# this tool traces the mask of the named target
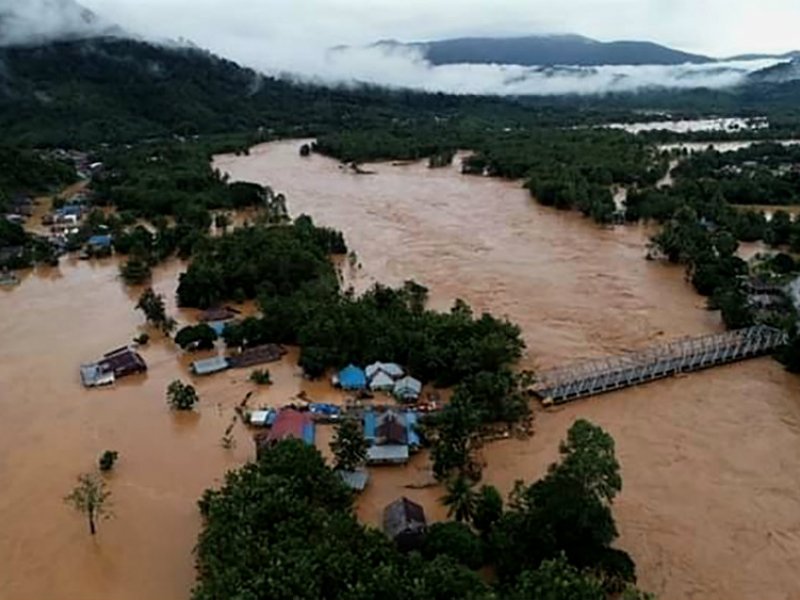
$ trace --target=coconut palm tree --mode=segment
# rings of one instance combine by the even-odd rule
[[[456,521],[470,523],[474,515],[476,503],[476,495],[473,489],[475,483],[462,474],[459,474],[448,482],[446,495],[441,500],[444,505],[448,507],[448,517],[454,517]]]

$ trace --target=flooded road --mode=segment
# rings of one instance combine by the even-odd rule
[[[80,385],[77,366],[129,341],[142,330],[143,318],[132,309],[141,290],[127,288],[118,280],[115,260],[90,262],[63,260],[59,269],[27,274],[19,287],[0,290],[0,594],[2,600],[187,599],[194,578],[192,552],[200,522],[195,503],[203,490],[254,455],[248,432],[238,424],[232,451],[221,447],[221,437],[246,393],[255,392],[249,406],[276,406],[303,390],[314,400],[342,401],[325,382],[304,382],[291,356],[271,369],[275,386],[258,389],[247,380],[250,370],[232,371],[195,381],[202,402],[195,415],[174,415],[166,408],[164,390],[175,377],[188,381],[188,358],[157,336],[142,352],[149,366],[148,374],[118,383],[113,389],[86,391]],[[460,176],[455,168],[431,171],[420,165],[370,167],[378,174],[358,177],[323,157],[299,158],[299,141],[258,146],[249,157],[219,157],[215,165],[235,178],[267,183],[287,195],[290,211],[343,230],[360,266],[344,265],[345,278],[360,290],[377,281],[396,284],[412,278],[430,288],[433,306],[447,309],[456,297],[521,324],[528,347],[523,367],[548,367],[670,338],[721,330],[719,319],[690,288],[680,270],[644,260],[648,231],[638,228],[602,229],[578,216],[537,206],[516,183]],[[610,395],[537,415],[536,434],[529,440],[499,442],[484,449],[485,479],[507,492],[515,479],[535,480],[556,456],[558,441],[576,417],[588,417],[615,436],[625,485],[615,509],[621,533],[620,543],[637,561],[642,586],[664,598],[795,598],[800,588],[800,393],[797,379],[766,358]],[[424,501],[430,519],[443,518],[438,488],[412,489],[429,481],[428,462],[421,454],[406,468],[377,470],[358,507],[361,518],[377,524],[383,506],[402,494]],[[91,539],[81,518],[62,503],[77,474],[91,470],[104,449],[118,449],[121,458],[109,480],[116,518],[101,523],[97,540]],[[195,315],[174,309],[174,292],[182,265],[177,261],[155,269],[154,286],[183,324]],[[316,441],[324,446],[332,431],[321,428]]]

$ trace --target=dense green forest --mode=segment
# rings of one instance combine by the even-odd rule
[[[32,151],[6,146],[0,146],[0,205],[9,200],[15,194],[33,194],[45,192],[55,187],[72,183],[77,179],[74,167],[70,164],[46,157]]]
[[[800,203],[800,146],[775,143],[762,143],[731,152],[720,152],[710,149],[700,153],[694,153],[680,164],[674,171],[675,178],[679,180],[699,180],[715,184],[726,201],[735,204],[786,205]]]
[[[682,117],[712,114],[769,117],[776,131],[798,132],[800,83],[772,84],[762,82],[728,90],[665,91],[585,96],[498,98],[434,94],[356,86],[333,88],[300,84],[264,76],[198,49],[159,46],[138,41],[108,38],[0,48],[0,121],[5,143],[69,147],[142,140],[148,138],[236,132],[260,133],[272,136],[301,136],[351,130],[386,129],[393,125],[434,128],[443,122],[455,122],[464,130],[557,126],[640,120],[644,111],[667,111]]]
[[[628,599],[645,597],[635,589],[635,565],[626,552],[610,547],[618,535],[611,508],[622,485],[612,437],[587,421],[576,421],[560,447],[560,458],[541,479],[529,485],[518,482],[505,507],[497,490],[488,485],[457,500],[460,506],[473,507],[459,514],[460,521],[433,525],[422,549],[403,555],[383,533],[359,523],[354,513],[352,495],[315,449],[297,440],[284,441],[262,455],[259,460],[227,475],[222,489],[206,491],[199,504],[205,522],[197,546],[198,583],[192,595],[197,600],[236,597],[258,599],[350,599],[385,598],[432,600],[457,598],[474,599],[580,598],[586,600],[601,600],[624,591]],[[493,567],[499,578],[489,584],[474,570],[484,565]]]
[[[405,364],[416,377],[442,385],[451,385],[472,374],[483,371],[495,371],[514,362],[520,356],[524,346],[517,327],[487,314],[476,317],[465,303],[458,301],[448,314],[426,310],[427,289],[411,282],[401,289],[393,289],[378,285],[358,298],[349,292],[343,294],[328,280],[309,283],[288,296],[266,292],[261,294],[259,302],[263,317],[248,319],[225,330],[225,339],[229,345],[237,346],[276,342],[301,345],[300,363],[309,375],[318,376],[331,367],[340,368],[349,363],[366,364],[379,360]]]
[[[309,217],[301,216],[291,224],[275,226],[256,226],[236,228],[233,232],[218,238],[208,238],[198,248],[186,273],[181,275],[177,294],[179,305],[206,308],[228,300],[244,301],[262,294],[266,297],[291,304],[294,294],[306,287],[336,288],[336,276],[328,256],[335,254],[346,254],[347,248],[340,232],[315,226]],[[298,325],[294,321],[285,326]]]

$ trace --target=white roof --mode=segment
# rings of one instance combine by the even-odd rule
[[[250,424],[256,426],[266,426],[269,414],[269,410],[257,410],[250,413]]]
[[[80,371],[82,382],[85,387],[96,387],[113,384],[115,381],[115,374],[111,371],[105,371],[96,363],[91,363],[89,364],[81,365]]]
[[[376,362],[366,367],[365,371],[368,378],[371,378],[381,371],[393,378],[403,377],[404,372],[403,368],[399,365],[395,363],[390,363]]]
[[[407,462],[409,458],[409,450],[407,445],[373,445],[367,449],[367,459],[368,463],[382,463],[391,462],[398,463]]]
[[[370,382],[370,390],[392,390],[395,384],[394,379],[384,372],[379,370],[375,375]]]
[[[229,368],[229,364],[226,358],[222,356],[217,356],[209,359],[194,361],[192,364],[192,369],[196,375],[207,375],[228,369]]]
[[[400,396],[406,397],[407,396],[419,396],[422,389],[422,383],[413,377],[407,376],[397,381],[394,387],[394,393]]]

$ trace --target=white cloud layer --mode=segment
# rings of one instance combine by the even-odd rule
[[[495,65],[429,65],[416,50],[365,47],[376,40],[392,38],[413,41],[456,36],[573,32],[604,39],[645,39],[669,44],[686,51],[722,55],[744,52],[789,50],[796,41],[795,25],[800,22],[800,0],[760,0],[756,8],[747,0],[467,0],[243,0],[83,0],[83,4],[101,16],[98,22],[89,24],[71,0],[0,0],[0,18],[9,7],[21,18],[4,28],[15,41],[57,32],[79,34],[93,28],[104,30],[112,22],[152,40],[186,38],[223,56],[271,74],[284,73],[327,83],[359,81],[391,86],[456,93],[495,94],[551,94],[631,91],[654,87],[725,87],[739,83],[748,72],[768,66],[776,61],[725,62],[706,65],[659,66],[604,66],[595,68],[545,69]],[[330,51],[332,45],[349,44],[348,50]]]
[[[462,94],[535,95],[586,94],[639,91],[643,89],[659,87],[676,89],[701,87],[720,88],[736,85],[750,72],[773,65],[776,60],[736,61],[699,65],[662,66],[658,65],[543,68],[534,68],[510,65],[449,65],[433,66],[425,60],[419,51],[407,48],[391,50],[373,47],[330,51],[319,57],[319,63],[308,60],[293,72],[308,78],[327,83],[357,81],[436,92],[441,91]]]

